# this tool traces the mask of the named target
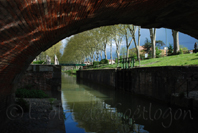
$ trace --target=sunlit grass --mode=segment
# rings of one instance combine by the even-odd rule
[[[175,55],[164,57],[152,59],[142,60],[141,62],[141,66],[144,67],[160,66],[181,66],[194,65],[198,65],[198,54],[181,54],[179,55]],[[136,61],[135,66],[137,66],[140,64],[137,62]]]
[[[164,66],[198,66],[198,52],[197,54],[193,53],[194,54],[184,54],[168,56],[163,57],[159,58],[149,59],[143,60],[142,59],[140,63],[141,67],[147,67]],[[110,69],[117,68],[117,64],[112,64],[114,65],[109,64],[105,65],[101,65],[100,67],[94,68],[89,68],[93,70],[98,69]],[[73,70],[69,70],[64,72],[71,74],[76,74],[76,71],[80,69],[75,69]],[[139,62],[137,60],[135,63],[135,66],[139,66]],[[121,67],[122,64],[119,64],[118,67]]]

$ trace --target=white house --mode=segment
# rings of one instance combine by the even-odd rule
[[[85,65],[90,65],[90,64],[89,60],[88,62],[84,62]]]
[[[108,59],[109,63],[110,64],[115,64],[115,60]],[[112,62],[113,63],[111,63],[111,62]]]

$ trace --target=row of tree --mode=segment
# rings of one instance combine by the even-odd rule
[[[59,51],[64,48],[63,47],[63,46],[61,41],[57,43],[47,50],[43,52],[40,53],[36,58],[37,61],[46,61],[46,56],[48,55],[51,59],[51,63],[54,63],[55,54],[59,60],[62,56],[61,52]]]
[[[62,49],[62,45],[61,41],[46,51],[41,53],[37,58],[41,60],[46,57],[46,55],[50,56],[52,60],[52,64],[53,62],[53,58],[55,53],[56,54],[60,62],[69,63],[81,63],[85,60],[92,62],[95,61],[99,61],[99,57],[100,55],[102,60],[102,58],[103,52],[105,56],[105,59],[107,59],[107,55],[106,48],[108,44],[110,47],[110,51],[111,61],[112,59],[112,43],[115,43],[116,47],[116,52],[118,60],[120,56],[120,48],[123,41],[124,40],[126,47],[126,57],[129,57],[129,47],[131,46],[132,42],[134,42],[136,55],[138,60],[140,61],[140,52],[139,48],[140,44],[140,31],[141,27],[140,26],[130,25],[123,25],[119,24],[119,25],[108,26],[102,27],[97,28],[77,34],[66,40],[68,41],[66,47],[64,48],[63,55],[60,52],[61,47]],[[153,58],[157,57],[156,56],[156,46],[161,46],[165,44],[160,40],[156,41],[156,28],[151,28],[150,30],[149,28],[151,42],[148,41],[148,38],[145,42],[144,47],[148,49],[147,44],[152,44],[149,49],[149,51],[151,47],[152,57]],[[178,32],[173,30],[172,29],[172,33],[174,40],[174,53],[180,52],[179,51],[179,43]],[[137,36],[138,34],[138,40],[136,40],[136,31],[138,31]]]

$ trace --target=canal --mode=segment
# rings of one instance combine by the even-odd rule
[[[104,86],[81,80],[82,81],[77,81],[75,77],[70,76],[62,72],[62,104],[65,114],[65,125],[66,133],[116,133],[160,133],[164,132],[175,133],[192,133],[198,131],[198,121],[197,112],[187,109],[176,107],[169,106],[158,101],[146,99],[121,90],[115,90],[109,87]]]

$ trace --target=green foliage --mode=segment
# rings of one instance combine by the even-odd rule
[[[122,56],[122,57],[126,58],[126,55],[127,51],[126,47],[122,47],[120,51],[120,53]]]
[[[143,60],[145,59],[145,55],[144,54],[140,54],[140,59]]]
[[[162,47],[166,44],[161,40],[156,40],[156,48],[157,46],[159,50],[161,46]]]
[[[49,97],[44,91],[40,90],[30,89],[32,90],[22,88],[18,88],[20,89],[17,89],[16,93],[16,97],[23,98],[48,98]]]
[[[169,44],[168,49],[168,54],[169,56],[172,55],[173,51],[173,47],[172,44]]]
[[[54,98],[50,98],[49,101],[51,106],[50,109],[51,111],[53,109],[52,105],[54,104],[55,99]]]
[[[157,48],[159,47],[154,48],[156,49],[156,58],[159,58],[161,54],[162,51]]]
[[[49,101],[51,105],[54,103],[55,99],[53,98],[49,98]]]
[[[99,61],[94,61],[93,64],[94,68],[95,67],[99,65]]]
[[[118,63],[118,58],[116,58],[115,61],[115,63]]]
[[[151,44],[150,39],[149,41],[147,37],[143,46],[144,49],[148,54],[150,50],[151,52],[150,48],[152,47],[152,42]]]
[[[43,64],[44,61],[33,61],[33,64]]]
[[[20,105],[22,108],[24,112],[28,112],[29,110],[29,103],[22,98],[20,98],[16,100],[16,104]],[[17,110],[21,110],[21,109],[17,107]]]
[[[129,55],[130,57],[134,57],[137,56],[136,48],[133,48],[129,50]]]
[[[182,51],[182,54],[186,54],[189,53],[188,48],[183,46],[184,45],[180,45],[180,52],[181,50],[180,54]]]
[[[76,68],[75,70],[71,70],[63,71],[66,73],[75,75],[77,70]]]
[[[183,52],[181,48],[180,49],[178,53],[179,54],[183,54]]]
[[[109,64],[109,61],[106,59],[102,59],[100,62],[100,64]]]

